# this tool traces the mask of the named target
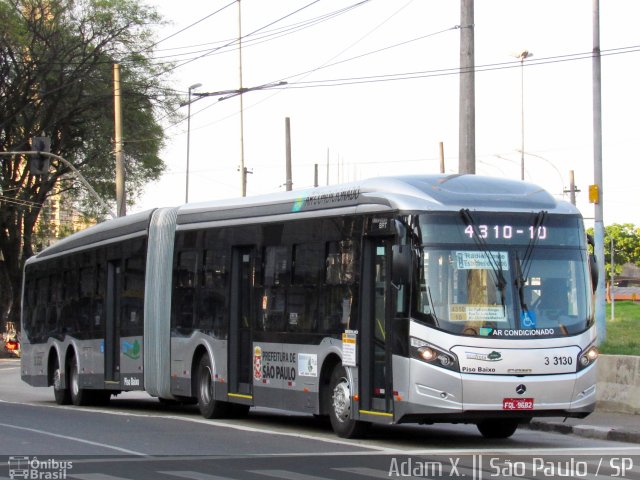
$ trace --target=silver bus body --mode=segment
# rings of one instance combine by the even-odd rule
[[[341,436],[354,436],[367,423],[440,422],[476,422],[486,436],[508,436],[514,431],[495,427],[505,423],[515,425],[543,415],[586,416],[595,406],[595,328],[585,291],[592,286],[581,270],[570,280],[566,297],[580,297],[580,306],[569,307],[575,327],[545,326],[553,323],[524,304],[525,289],[540,301],[544,280],[542,273],[525,278],[513,270],[528,265],[521,256],[550,252],[538,262],[554,272],[554,259],[576,250],[577,260],[569,265],[579,271],[586,258],[580,212],[529,183],[469,175],[376,178],[339,186],[159,209],[109,221],[68,237],[26,261],[22,309],[22,379],[33,386],[55,386],[62,402],[67,401],[72,370],[76,372],[75,390],[103,392],[103,397],[129,390],[143,390],[161,399],[206,401],[198,375],[203,365],[210,371],[211,401],[222,405],[263,406],[329,416]],[[64,311],[58,306],[55,331],[46,333],[47,314],[37,311],[37,285],[29,272],[86,252],[104,260],[105,277],[122,295],[109,314],[108,298],[99,299],[101,311],[88,320],[102,336],[91,338],[65,333]],[[296,241],[278,237],[284,228],[294,233],[298,225],[312,225],[308,251],[343,247],[338,240],[325,242],[322,229],[333,223],[341,228],[349,222],[362,230],[350,233],[356,258],[341,250],[324,254],[323,279],[314,284],[295,283],[292,265],[304,265],[296,256]],[[144,293],[126,289],[128,255],[144,255]],[[203,294],[205,285],[225,281],[227,299],[214,299],[232,310],[208,315],[206,302],[215,297]],[[471,289],[460,280],[474,275],[483,277],[485,303],[459,299],[459,290]],[[567,243],[557,246],[540,244],[541,231],[547,237],[545,218],[553,218]],[[358,271],[345,274],[350,279],[329,281],[330,262],[354,261]],[[524,215],[537,219],[529,231],[512,223],[480,224],[474,218],[519,218]],[[338,291],[356,291],[357,299],[344,298],[328,320],[329,309],[321,303]],[[394,284],[393,272],[404,248],[412,277],[404,276],[404,284]],[[109,322],[132,327],[109,334]],[[251,228],[259,233],[259,240],[240,237]],[[305,327],[312,302],[315,327]],[[471,324],[472,334],[457,331],[461,323]],[[187,246],[192,236],[199,246],[208,241],[211,248]],[[269,330],[267,322],[280,320],[280,330]],[[450,232],[452,248],[437,232]],[[563,218],[575,219],[575,227],[563,227]],[[310,300],[314,289],[327,295]],[[180,266],[194,263],[191,274]],[[431,285],[441,294],[432,299]],[[534,327],[519,328],[528,320]],[[451,264],[457,254],[459,266]]]

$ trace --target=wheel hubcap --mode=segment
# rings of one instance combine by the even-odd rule
[[[78,396],[79,390],[79,382],[78,378],[77,367],[72,368],[71,383],[71,389],[74,396]]]
[[[349,385],[346,379],[343,378],[334,388],[332,399],[333,407],[336,417],[342,421],[347,420],[349,416],[351,406]]]
[[[61,369],[57,368],[54,373],[54,389],[56,390],[60,390],[62,389],[61,384],[62,384],[61,377]]]

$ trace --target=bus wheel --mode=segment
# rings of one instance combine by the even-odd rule
[[[330,385],[330,392],[329,415],[332,428],[337,435],[344,438],[356,438],[362,436],[366,431],[370,425],[368,422],[359,421],[351,418],[351,390],[349,380],[345,369],[342,365],[338,365],[334,369],[331,376]]]
[[[70,398],[73,405],[80,406],[86,405],[90,404],[89,394],[92,393],[85,389],[80,388],[79,375],[77,361],[74,356],[71,361],[70,369],[69,382]]]
[[[196,391],[198,406],[202,416],[208,419],[225,417],[229,412],[229,403],[218,401],[214,399],[214,390],[212,369],[211,362],[208,355],[203,355],[198,365],[196,381]]]
[[[67,405],[71,403],[71,398],[69,386],[61,387],[62,381],[62,371],[59,365],[57,359],[56,362],[53,375],[53,380],[54,394],[55,400],[58,405]]]
[[[507,438],[514,434],[518,426],[519,422],[513,419],[493,419],[491,420],[484,420],[478,423],[477,427],[483,437],[492,439]]]

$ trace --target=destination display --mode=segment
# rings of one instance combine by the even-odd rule
[[[558,215],[543,215],[515,213],[511,214],[505,213],[498,214],[483,212],[474,212],[472,217],[464,216],[460,213],[436,214],[422,214],[419,218],[420,229],[422,240],[424,245],[447,243],[476,244],[481,243],[507,245],[527,245],[531,243],[538,245],[571,246],[584,246],[585,242],[584,231],[579,228],[579,220],[578,216]]]

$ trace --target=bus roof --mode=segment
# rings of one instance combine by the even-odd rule
[[[33,262],[36,258],[40,259],[103,242],[121,238],[145,234],[147,231],[153,210],[141,212],[103,222],[73,234],[57,242],[29,259]]]
[[[474,175],[457,175],[432,175],[380,177],[345,184],[257,196],[183,205],[178,211],[178,224],[187,224],[310,212],[315,216],[321,210],[329,214],[335,209],[368,205],[370,210],[413,211],[456,211],[462,208],[491,211],[535,211],[546,210],[555,213],[578,214],[578,210],[567,202],[557,200],[541,187],[527,182]]]
[[[579,214],[578,210],[568,202],[557,200],[539,186],[521,181],[467,174],[456,175],[428,175],[380,177],[345,184],[248,197],[212,201],[183,205],[177,209],[177,223],[182,225],[233,220],[268,218],[278,215],[305,214],[309,216],[341,214],[358,211],[456,211],[462,208],[487,211],[535,211],[546,210],[552,213]],[[125,237],[146,234],[154,209],[100,223],[63,239],[45,249],[30,260],[40,259]]]

